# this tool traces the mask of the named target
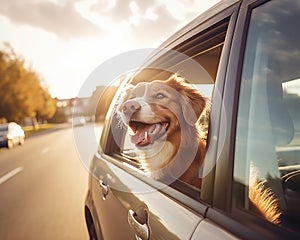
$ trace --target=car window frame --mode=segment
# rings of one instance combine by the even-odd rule
[[[132,167],[117,161],[112,157],[108,155],[112,150],[110,146],[115,146],[110,127],[112,125],[114,106],[118,99],[117,98],[119,92],[122,87],[120,87],[117,92],[107,113],[105,122],[103,128],[103,132],[101,136],[98,152],[101,156],[103,158],[118,166],[127,172],[128,172],[147,184],[151,185],[157,189],[174,198],[196,211],[205,216],[209,205],[211,204],[212,199],[209,197],[205,197],[205,195],[211,196],[213,191],[214,181],[213,177],[214,173],[213,168],[210,172],[203,180],[202,189],[205,194],[201,194],[201,200],[195,200],[183,193],[178,191],[172,187],[166,186],[162,189],[157,181],[151,179],[140,174]],[[240,3],[239,1],[232,1],[224,10],[211,17],[206,18],[191,30],[200,34],[213,26],[214,26],[228,18],[228,24],[224,44],[218,69],[216,79],[215,89],[221,94],[223,91],[225,75],[227,68],[227,62],[228,60],[235,27]],[[217,103],[220,99],[220,95],[214,93],[212,97],[212,101],[216,102],[212,108],[212,113],[218,120],[221,109],[221,102]],[[210,146],[206,155],[205,159],[212,159],[216,156],[217,146],[215,141],[210,138],[208,143]],[[186,42],[187,35],[190,35],[189,30],[171,43],[172,46],[177,42],[181,43],[184,38]],[[215,129],[214,133],[218,132],[219,126],[219,121],[212,121],[210,125],[212,129]],[[161,47],[169,47],[165,44],[162,44]],[[158,53],[156,58],[153,59],[159,59],[160,57]],[[125,86],[126,81],[122,82]]]
[[[212,201],[213,206],[224,211],[232,211],[232,204],[233,169],[235,146],[236,124],[238,107],[237,103],[239,99],[239,93],[242,71],[242,67],[244,55],[244,50],[246,42],[251,13],[252,9],[270,0],[252,0],[248,1],[246,0],[241,2],[241,5],[239,10],[232,43],[230,47],[230,51],[223,83],[223,93],[221,103],[223,112],[220,115],[220,129],[217,136],[218,136],[217,159],[215,177],[215,185],[213,194],[214,198]],[[227,185],[227,189],[222,188],[225,182]]]

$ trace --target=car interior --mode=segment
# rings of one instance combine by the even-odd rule
[[[290,28],[283,27],[280,23],[284,22],[293,25],[293,17],[298,17],[291,5],[283,7],[290,17],[283,13],[276,4],[269,3],[254,10],[252,16],[245,53],[245,60],[243,70],[238,114],[237,133],[235,152],[235,168],[234,173],[236,182],[244,184],[244,189],[236,187],[237,206],[247,210],[252,213],[259,215],[251,209],[249,190],[254,177],[260,184],[261,192],[266,192],[274,200],[268,205],[278,208],[279,217],[275,224],[298,231],[300,227],[300,209],[299,205],[300,197],[300,153],[299,140],[300,124],[299,105],[300,101],[299,88],[299,79],[300,75],[299,64],[299,59],[295,53],[299,48],[299,43],[295,41],[297,33]],[[261,21],[262,16],[272,12],[272,21],[256,25],[256,21]]]

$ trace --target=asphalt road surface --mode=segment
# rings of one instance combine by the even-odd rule
[[[62,128],[58,130],[35,136],[26,139],[24,146],[17,146],[11,150],[0,148],[0,240],[29,239],[68,239],[72,240],[81,239],[79,240],[88,239],[88,235],[85,224],[84,217],[84,203],[87,187],[88,172],[80,159],[84,156],[87,160],[92,157],[97,147],[95,144],[95,135],[88,137],[94,128],[93,124],[76,128],[80,136],[84,137],[84,143],[80,147],[86,152],[82,153],[78,152],[77,144],[74,140],[73,129],[69,127]]]

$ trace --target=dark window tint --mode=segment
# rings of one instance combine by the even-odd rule
[[[279,226],[293,229],[299,232],[300,226],[300,112],[300,33],[297,29],[300,18],[300,2],[291,0],[267,2],[252,11],[244,59],[239,103],[236,142],[234,176],[236,184],[236,194],[238,206]]]

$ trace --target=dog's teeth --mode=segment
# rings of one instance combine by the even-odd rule
[[[148,137],[148,132],[146,131],[145,130],[145,134],[144,137],[146,141]]]

